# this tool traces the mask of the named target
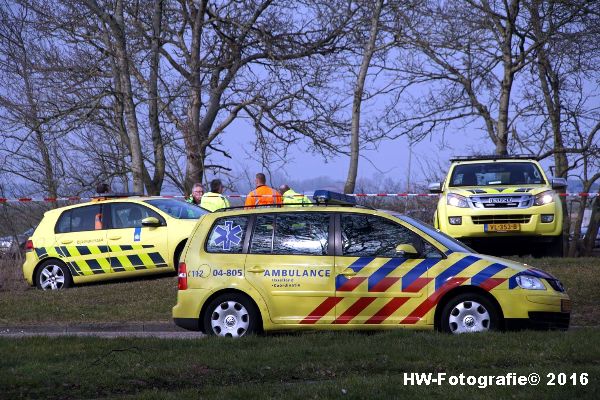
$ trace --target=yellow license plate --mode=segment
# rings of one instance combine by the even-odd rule
[[[515,231],[519,231],[520,229],[520,224],[516,223],[499,223],[497,224],[486,224],[485,227],[485,231],[488,232],[500,232]]]

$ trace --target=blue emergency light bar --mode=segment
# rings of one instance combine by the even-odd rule
[[[325,190],[316,190],[313,195],[313,198],[317,204],[339,205],[348,206],[352,206],[356,205],[356,198],[352,196],[346,194]]]

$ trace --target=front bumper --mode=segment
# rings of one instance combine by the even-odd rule
[[[570,323],[570,313],[566,312],[529,312],[529,318],[511,318],[505,319],[505,329],[510,330],[521,330],[525,329],[538,330],[568,330]]]
[[[199,331],[201,330],[199,318],[173,318],[174,323],[178,326],[184,329],[192,331]]]
[[[559,236],[562,232],[563,219],[562,212],[559,205],[552,203],[542,206],[537,206],[520,209],[511,209],[493,210],[489,209],[477,210],[470,208],[461,208],[448,205],[443,207],[443,211],[438,214],[440,230],[455,238],[502,237],[547,236]],[[519,231],[493,232],[486,231],[486,222],[493,223],[503,223],[507,221],[518,221]],[[458,225],[450,225],[448,217],[462,217],[462,223]],[[548,223],[541,222],[542,215],[554,215],[553,221]]]

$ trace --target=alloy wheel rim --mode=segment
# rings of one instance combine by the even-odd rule
[[[60,289],[64,286],[65,278],[63,270],[59,266],[55,265],[49,265],[44,267],[40,275],[40,285],[43,290],[56,290]]]

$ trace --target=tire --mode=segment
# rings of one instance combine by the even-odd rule
[[[59,290],[68,288],[72,286],[72,277],[70,272],[66,265],[61,260],[49,260],[42,263],[38,268],[35,279],[35,283],[36,287],[42,290]]]
[[[256,307],[248,297],[242,294],[236,293],[228,293],[219,296],[211,301],[208,306],[204,315],[203,322],[204,332],[209,335],[213,335],[225,337],[241,337],[250,334],[258,333],[260,329],[260,316]]]
[[[543,243],[539,243],[535,244],[531,253],[534,258],[551,257],[563,257],[563,236],[561,235],[556,237],[555,237],[549,242]]]
[[[547,245],[546,251],[546,255],[549,257],[563,257],[563,235],[560,235],[553,239],[551,243]]]
[[[174,267],[175,275],[178,276],[179,272],[179,264],[181,256],[187,240],[185,240],[177,246],[174,255]]]
[[[464,293],[451,298],[444,306],[442,310],[439,329],[444,332],[456,334],[465,333],[485,332],[491,330],[498,330],[500,327],[500,315],[494,304],[484,296],[476,293]]]

